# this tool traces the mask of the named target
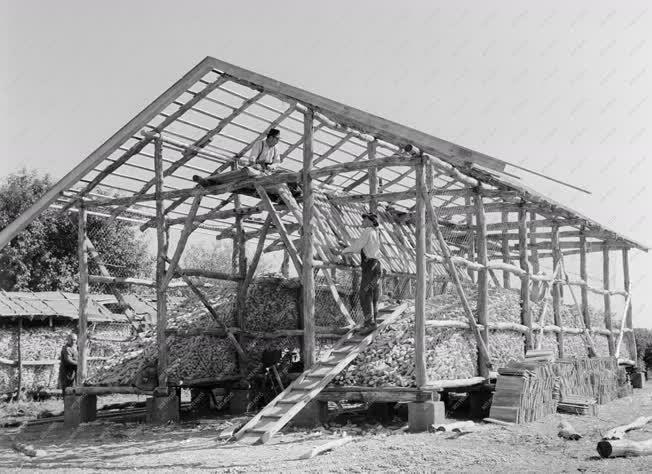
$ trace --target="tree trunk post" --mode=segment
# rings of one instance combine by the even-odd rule
[[[629,249],[627,248],[622,249],[623,277],[624,288],[626,292],[631,293],[632,291],[631,286],[629,266]],[[629,344],[630,359],[637,361],[638,359],[637,348],[634,333],[631,331],[627,333],[628,346]],[[632,330],[633,328],[633,304],[630,296],[630,303],[627,309],[625,327]]]
[[[528,259],[528,237],[527,212],[523,202],[518,212],[519,234],[519,256],[520,268],[526,272],[521,278],[520,287],[521,313],[521,323],[529,329],[525,334],[525,350],[533,349],[532,326],[532,321],[530,307],[530,292],[529,288],[530,282],[530,269]]]
[[[76,375],[76,385],[82,385],[87,375],[87,318],[88,296],[88,255],[86,242],[87,240],[87,213],[82,199],[79,206],[78,223],[78,249],[79,271],[79,292],[78,323],[78,363]]]
[[[315,361],[315,301],[313,249],[314,240],[313,227],[314,200],[311,171],[313,166],[313,132],[314,112],[311,108],[304,113],[303,175],[303,223],[302,246],[302,296],[304,340],[304,370],[311,368]]]
[[[608,292],[610,289],[610,260],[609,247],[607,242],[604,242],[603,247],[603,289],[606,291],[603,297],[604,311],[604,319],[605,327],[609,332],[608,338],[609,352],[610,356],[615,355],[615,341],[614,339],[612,321],[611,297]]]
[[[156,221],[157,237],[156,293],[157,307],[157,330],[158,364],[157,368],[158,378],[158,385],[160,390],[167,390],[168,370],[168,350],[165,332],[167,320],[167,306],[166,291],[163,285],[166,273],[166,266],[165,257],[167,257],[168,243],[168,232],[166,228],[164,209],[164,202],[161,197],[163,190],[163,174],[162,141],[158,138],[155,142],[155,154],[154,158],[155,166]]]
[[[416,230],[416,263],[417,283],[415,299],[415,375],[417,387],[421,387],[427,384],[427,379],[425,349],[425,310],[426,288],[426,265],[425,252],[426,248],[425,233],[425,201],[427,192],[426,189],[424,164],[420,164],[416,166],[416,220],[415,224]]]
[[[560,331],[556,334],[558,345],[558,350],[559,358],[564,358],[564,334],[561,329],[563,326],[563,322],[561,316],[561,283],[556,281],[551,284],[552,286],[553,306],[554,324],[560,328]],[[553,268],[557,268],[561,259],[561,251],[559,247],[559,225],[556,221],[552,226],[551,242],[552,246]],[[557,275],[555,279],[560,279]]]
[[[503,260],[504,263],[511,263],[510,253],[509,249],[508,230],[504,229],[501,234],[503,234],[501,243]],[[503,271],[503,286],[506,290],[511,288],[510,273],[507,271]],[[505,223],[509,223],[509,212],[501,212],[501,222]]]
[[[478,271],[477,278],[478,293],[477,298],[477,312],[478,324],[482,325],[481,336],[486,346],[489,346],[488,311],[488,274],[487,237],[486,218],[484,209],[483,198],[479,188],[474,194],[475,213],[477,232],[477,262],[485,267]],[[489,373],[488,368],[488,361],[483,353],[478,350],[478,364],[481,377],[488,377]]]

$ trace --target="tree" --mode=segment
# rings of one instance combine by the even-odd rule
[[[55,209],[46,209],[22,232],[17,235],[0,253],[0,288],[12,291],[78,291],[77,220],[75,215],[62,213]],[[133,226],[126,222],[94,216],[88,216],[87,229],[93,243],[111,270],[111,264],[118,263],[119,276],[137,276],[149,271],[152,265],[145,240]],[[19,216],[43,195],[53,184],[49,175],[40,176],[37,172],[24,170],[7,176],[0,185],[0,229],[4,228]],[[92,262],[89,270],[95,270]]]

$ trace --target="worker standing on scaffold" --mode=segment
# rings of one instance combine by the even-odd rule
[[[382,273],[382,268],[379,260],[380,252],[380,243],[379,234],[377,229],[379,225],[377,215],[372,213],[364,213],[362,216],[362,224],[364,229],[359,238],[350,245],[341,251],[342,254],[349,254],[360,252],[361,256],[361,265],[362,273],[359,294],[365,322],[360,332],[368,333],[376,329],[377,325],[376,321],[378,312],[378,303],[380,296],[380,281]]]

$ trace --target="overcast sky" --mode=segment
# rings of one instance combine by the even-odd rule
[[[648,1],[483,2],[291,1],[260,2],[192,1],[101,1],[4,1],[0,29],[9,35],[0,48],[3,57],[0,126],[0,177],[26,166],[61,177],[201,59],[210,55],[493,156],[534,169],[593,191],[591,197],[529,176],[527,183],[618,231],[646,243],[652,243],[652,222],[649,215],[652,191],[648,183],[651,174],[652,124],[652,13]],[[636,324],[652,327],[651,256],[635,251],[631,255]],[[589,265],[594,277],[600,277],[601,258],[593,253]],[[622,276],[617,272],[611,286],[622,286]],[[612,265],[620,270],[620,258]]]

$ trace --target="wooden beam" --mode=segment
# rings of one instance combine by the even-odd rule
[[[507,237],[507,230],[503,230],[502,244],[501,249],[502,247],[503,262],[511,265],[511,259],[509,249],[509,241]],[[510,273],[506,271],[503,271],[503,287],[507,289],[511,289]],[[509,222],[509,212],[504,211],[501,215],[501,222],[505,223]]]
[[[529,235],[530,257],[530,263],[533,274],[538,274],[540,271],[540,266],[537,245],[537,239],[539,236],[535,231],[536,227],[529,225]],[[538,300],[540,289],[540,281],[532,280],[531,299]],[[530,222],[536,220],[536,212],[530,212]],[[560,238],[565,232],[559,232]]]
[[[588,283],[587,263],[586,242],[586,237],[583,232],[586,228],[583,226],[579,237],[580,249],[580,279]],[[591,329],[591,320],[589,310],[588,291],[587,286],[580,286],[581,314],[586,328]]]
[[[377,212],[377,200],[375,196],[378,192],[378,180],[377,169],[372,167],[373,168],[369,168],[369,195],[372,196],[370,202],[370,210],[373,214]],[[369,160],[376,160],[376,153],[377,143],[375,140],[367,143],[367,154]]]
[[[167,321],[167,305],[165,284],[166,274],[166,262],[168,247],[168,231],[167,233],[164,211],[164,203],[162,198],[163,190],[163,175],[162,142],[159,140],[155,140],[155,174],[157,234],[157,259],[156,272],[157,336],[158,358],[157,372],[158,378],[158,385],[161,390],[167,390],[168,370],[168,350],[165,332]]]
[[[304,336],[303,341],[303,353],[304,370],[311,368],[315,362],[315,293],[313,268],[314,264],[313,251],[314,242],[313,217],[314,211],[313,178],[311,174],[314,162],[313,143],[314,112],[309,108],[304,114],[304,136],[303,159],[303,221],[302,244],[302,272],[300,272],[302,285],[302,309]]]
[[[553,308],[554,324],[557,326],[562,327],[561,310],[561,283],[555,280],[552,285]],[[553,267],[557,268],[560,264],[562,256],[559,246],[559,239],[558,235],[559,231],[559,225],[555,223],[552,227],[552,247]],[[558,352],[559,358],[564,358],[564,340],[563,333],[560,332],[556,334],[558,345]]]
[[[200,277],[204,278],[221,280],[230,281],[242,281],[243,277],[237,273],[229,273],[214,271],[207,270],[196,268],[178,268],[176,272],[178,275],[183,274],[190,277]]]
[[[470,212],[471,206],[471,194],[467,194],[465,197],[465,204],[469,210],[466,215],[466,222],[468,226],[473,226],[473,230],[469,231],[468,240],[469,244],[468,247],[467,256],[468,260],[473,261],[475,260],[476,246],[476,236],[474,223],[473,219],[474,213]],[[468,268],[467,272],[471,281],[475,283],[475,272],[470,268]],[[488,225],[485,227],[488,228]]]
[[[144,286],[155,288],[157,284],[156,280],[143,279],[127,277],[118,277],[99,275],[89,275],[89,282],[95,283],[131,285]],[[185,283],[179,282],[172,282],[168,284],[168,288],[173,288],[186,287]]]
[[[185,224],[180,236],[172,258],[169,263],[169,267],[162,283],[162,290],[165,291],[173,277],[180,261],[188,239],[196,226],[194,226],[194,219],[196,215],[203,196],[197,195],[194,199],[190,210],[187,216]]]
[[[280,237],[284,244],[286,249],[290,255],[291,258],[298,275],[302,275],[302,265],[295,247],[283,223],[275,209],[273,204],[266,191],[260,186],[256,186],[256,189],[264,204],[267,208],[270,216],[272,217],[272,221],[277,229]]]
[[[488,265],[487,253],[486,222],[482,195],[475,192],[473,197],[475,206],[476,225],[478,230],[477,237],[477,262],[485,267],[478,272],[478,285],[477,306],[478,324],[484,326],[481,331],[481,335],[485,345],[489,345],[488,316],[488,274],[486,266]],[[489,373],[488,366],[489,361],[485,357],[485,355],[478,351],[478,365],[481,376],[487,378]]]
[[[78,249],[79,271],[79,306],[78,329],[78,359],[76,377],[76,385],[82,385],[87,377],[87,366],[88,316],[87,312],[88,308],[89,293],[88,276],[88,256],[86,243],[87,241],[87,220],[86,211],[83,200],[79,206],[78,221]]]
[[[530,269],[528,259],[527,212],[525,207],[521,207],[518,214],[519,232],[519,256],[520,268],[526,273],[521,277],[520,286],[521,312],[521,324],[529,328],[525,335],[525,350],[533,349],[532,326],[532,320],[530,306],[530,293],[529,289],[530,283]]]
[[[633,306],[631,299],[631,295],[632,291],[631,286],[629,266],[629,249],[623,249],[622,252],[623,276],[624,290],[629,293],[630,299],[629,305],[626,312],[626,320],[625,327],[629,329],[633,329],[633,314],[632,310]],[[638,360],[637,348],[635,338],[633,332],[628,333],[629,358],[636,361]]]
[[[425,164],[416,165],[416,189],[417,193],[416,206],[416,265],[417,283],[415,299],[415,372],[416,384],[418,388],[428,385],[426,358],[425,315],[426,287],[427,278],[425,253],[426,249],[426,235],[425,231],[426,221],[425,202],[428,198],[427,193],[425,177]]]
[[[604,244],[602,249],[603,257],[603,287],[605,291],[603,295],[604,313],[604,321],[606,329],[611,332],[612,330],[611,301],[611,297],[609,292],[610,288],[610,257],[609,252],[610,250],[608,245]],[[612,357],[615,352],[614,336],[608,336],[609,352]]]

